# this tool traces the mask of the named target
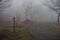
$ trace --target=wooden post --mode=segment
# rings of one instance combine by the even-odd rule
[[[59,16],[58,14],[57,22],[59,23]]]
[[[15,17],[13,17],[13,31],[15,34]]]
[[[57,22],[59,23],[60,12],[58,15]]]

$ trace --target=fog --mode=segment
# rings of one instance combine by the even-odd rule
[[[60,4],[59,0],[58,1],[56,0],[0,0],[0,40],[5,40],[3,39],[8,40],[31,40],[29,39],[34,40],[46,40],[44,39],[49,40],[51,39],[52,40],[59,40],[60,38],[60,21],[59,23],[60,19],[59,21],[60,13]]]
[[[41,22],[56,22],[57,20],[57,12],[56,12],[49,8],[43,5],[41,1],[39,0],[32,0],[32,8],[30,9],[29,10],[27,18],[30,20]],[[23,6],[24,0],[14,0],[12,1],[11,2],[11,7],[4,9],[4,11],[2,17],[5,21],[8,20],[8,21],[12,20],[13,17],[15,17],[21,21],[22,21],[26,20],[26,16],[25,11],[26,11],[24,5]],[[31,16],[31,12],[32,14],[32,19]],[[25,3],[25,5],[26,5],[26,4]]]

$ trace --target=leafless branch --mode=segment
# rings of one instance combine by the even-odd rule
[[[1,1],[0,2],[0,9],[5,8],[7,8],[11,6],[10,0],[3,0]]]
[[[41,1],[41,3],[45,6],[57,12],[58,11],[58,7],[53,7],[49,4],[44,3],[42,0]],[[50,1],[52,4],[54,3],[50,0]]]
[[[29,11],[31,10],[32,6],[32,0],[24,0],[24,3],[23,3],[25,10],[25,12],[24,12],[26,16],[26,20],[27,19]]]

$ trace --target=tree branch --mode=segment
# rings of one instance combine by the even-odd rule
[[[45,3],[41,1],[42,4],[47,7],[51,9],[52,9],[52,10],[57,12],[58,10],[58,8],[55,8],[50,5]]]

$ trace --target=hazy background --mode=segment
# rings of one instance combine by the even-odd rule
[[[27,16],[29,20],[31,20],[41,22],[56,22],[57,20],[57,14],[55,13],[58,13],[49,8],[43,5],[40,0],[32,0],[32,7],[33,8],[29,9],[28,16]],[[4,9],[3,15],[2,16],[4,20],[8,20],[9,21],[10,20],[11,21],[13,17],[17,17],[17,19],[20,19],[22,21],[26,20],[26,16],[25,11],[26,11],[24,5],[24,0],[14,0],[12,1],[11,2],[11,7],[9,8]],[[31,19],[31,15],[32,13],[32,17]],[[27,4],[28,4],[28,3],[27,2]],[[25,5],[26,5],[26,4],[25,3]]]

